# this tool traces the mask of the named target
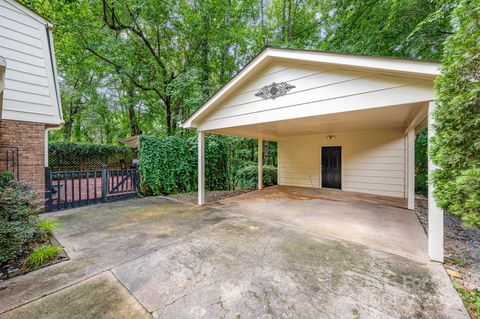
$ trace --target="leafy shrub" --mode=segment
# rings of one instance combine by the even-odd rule
[[[480,181],[479,176],[480,160],[480,56],[478,48],[480,43],[480,30],[478,26],[478,16],[480,16],[480,8],[477,1],[460,1],[454,12],[454,24],[457,31],[448,37],[445,43],[445,50],[441,67],[442,75],[438,77],[435,84],[437,93],[437,107],[434,113],[436,136],[431,140],[433,162],[440,167],[434,174],[434,180],[436,187],[434,195],[440,206],[449,212],[461,217],[466,225],[480,227]]]
[[[65,142],[54,142],[49,144],[49,167],[54,170],[62,169],[62,167],[75,166],[95,166],[100,167],[101,164],[117,165],[122,159],[129,163],[134,155],[134,151],[129,147],[120,145],[100,144],[89,144]]]
[[[4,171],[6,172],[0,173],[0,188],[6,187],[8,185],[14,180],[14,174],[8,171]]]
[[[442,207],[444,207],[450,212],[460,217],[466,225],[480,227],[480,168],[472,168],[467,170],[461,171],[459,176],[449,181],[442,182],[442,187],[436,190],[437,203]]]
[[[0,186],[0,266],[5,274],[9,276],[5,268],[7,264],[22,254],[28,244],[33,241],[37,235],[37,209],[38,211],[37,193],[33,186],[27,183],[11,181],[4,183]]]
[[[55,246],[47,245],[49,246],[44,246],[36,249],[32,251],[23,264],[23,268],[26,270],[32,270],[37,269],[46,264],[53,261],[58,257],[60,252],[61,252],[63,247],[59,246]]]
[[[250,162],[243,167],[237,171],[236,178],[237,184],[239,188],[243,188],[250,189],[257,188],[258,184],[258,167],[257,163]],[[263,186],[269,186],[277,184],[277,168],[273,166],[269,165],[263,165]]]

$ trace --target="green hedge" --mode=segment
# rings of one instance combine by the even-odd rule
[[[415,192],[424,195],[428,195],[428,158],[427,154],[428,146],[428,138],[427,129],[423,129],[416,137],[415,144]]]
[[[449,36],[445,43],[445,49],[442,64],[442,75],[436,80],[437,102],[437,107],[434,113],[436,134],[432,141],[431,151],[434,163],[439,166],[434,175],[434,180],[436,187],[434,194],[439,205],[447,211],[460,217],[466,225],[480,227],[480,56],[479,52],[480,40],[480,31],[478,19],[480,15],[480,8],[477,1],[460,1],[454,12],[454,19],[453,24],[457,28],[455,33]]]
[[[143,189],[146,194],[170,194],[182,192],[192,192],[197,191],[197,137],[171,136],[164,137],[150,136],[141,136],[139,158]],[[256,156],[256,151],[252,151],[256,145],[256,141],[213,135],[207,135],[205,142],[206,179],[205,184],[206,190],[227,190],[252,187],[251,172],[252,161]],[[265,181],[270,185],[276,180],[276,168],[269,166],[266,173]],[[269,147],[270,157],[276,156],[276,147]]]
[[[257,163],[251,162],[246,163],[244,167],[237,171],[236,176],[237,184],[239,188],[246,189],[252,189],[257,188],[258,184],[258,167]],[[277,168],[271,165],[263,165],[263,186],[269,186],[277,184]]]
[[[100,144],[90,144],[63,142],[54,142],[49,144],[49,167],[53,170],[72,167],[99,167],[103,164],[114,166],[119,164],[120,160],[125,160],[126,163],[130,163],[132,158],[134,157],[134,151],[129,147],[116,145]]]

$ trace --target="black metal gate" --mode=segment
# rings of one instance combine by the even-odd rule
[[[140,177],[137,168],[125,169],[109,169],[104,164],[100,170],[95,170],[50,172],[49,168],[45,168],[45,211],[51,211],[69,209],[99,203],[135,197],[139,191],[140,183]]]
[[[0,145],[0,172],[8,171],[14,175],[15,179],[19,180],[19,152],[18,147],[14,146],[8,146]]]

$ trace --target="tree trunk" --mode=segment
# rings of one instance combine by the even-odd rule
[[[210,17],[208,15],[208,8],[204,7],[206,5],[202,0],[200,3],[202,7],[200,8],[202,11],[203,28],[203,32],[204,38],[202,42],[201,52],[202,64],[202,77],[203,93],[206,100],[210,96],[209,77],[209,41],[208,37],[209,29],[209,21]]]
[[[291,41],[292,29],[291,31],[292,25],[292,0],[288,0],[288,36],[287,43],[290,43]]]
[[[139,127],[137,117],[135,111],[135,107],[131,102],[128,106],[128,113],[130,124],[130,126],[131,136],[143,134]]]
[[[172,133],[172,118],[171,101],[171,97],[168,95],[165,100],[166,114],[167,133],[167,135],[171,135]]]
[[[261,20],[262,38],[264,47],[268,45],[268,41],[266,35],[264,19],[264,0],[260,0],[260,10],[261,8],[260,15]]]
[[[282,43],[286,44],[285,43],[287,38],[286,37],[286,1],[288,0],[283,0],[282,7],[282,25],[281,29]]]
[[[72,131],[73,122],[72,119],[68,119],[70,120],[65,121],[64,126],[65,128],[64,133],[64,137],[66,141],[71,141]]]
[[[138,121],[135,110],[134,97],[134,91],[130,86],[127,90],[128,100],[128,105],[127,107],[128,115],[130,130],[131,135],[133,136],[142,134],[142,132],[139,127],[138,122]]]

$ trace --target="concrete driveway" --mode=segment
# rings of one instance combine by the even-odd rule
[[[409,318],[468,318],[464,308],[441,265],[378,249],[373,245],[335,238],[295,224],[259,216],[246,211],[240,214],[236,205],[225,202],[208,207],[198,207],[158,197],[132,200],[50,214],[64,225],[56,234],[57,239],[66,247],[70,260],[0,283],[0,317],[5,318],[197,318]]]

